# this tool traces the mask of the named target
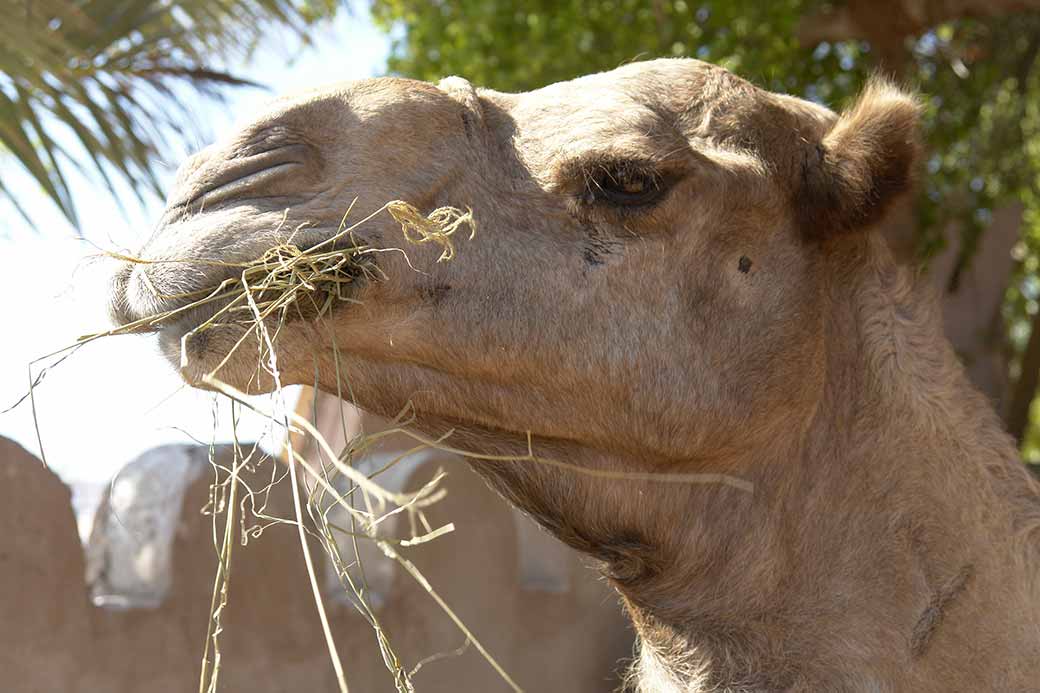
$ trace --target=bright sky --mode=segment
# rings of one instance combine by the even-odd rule
[[[182,387],[179,377],[159,354],[152,336],[126,336],[90,343],[50,373],[35,395],[41,437],[49,466],[67,481],[106,481],[124,464],[145,450],[168,442],[209,441],[213,438],[213,396]],[[72,229],[15,165],[0,163],[0,174],[36,222],[34,231],[7,203],[0,203],[0,302],[6,334],[0,338],[0,410],[6,409],[28,389],[27,362],[74,342],[78,336],[108,329],[106,301],[109,266],[103,262],[85,260],[97,249],[75,237]],[[247,118],[272,96],[332,82],[384,73],[390,40],[373,26],[365,9],[355,7],[350,13],[341,11],[334,22],[318,29],[312,46],[301,46],[283,36],[273,36],[259,48],[251,64],[230,66],[233,73],[270,86],[271,92],[248,89],[229,91],[227,107],[201,100],[192,106],[197,118],[216,138],[230,131],[237,120]],[[106,248],[136,248],[147,236],[163,204],[153,199],[143,208],[128,194],[124,196],[125,215],[99,183],[74,179],[71,184],[87,240]],[[31,408],[27,404],[0,416],[0,435],[15,439],[35,454],[40,454]],[[263,431],[263,423],[252,418],[239,426],[239,436],[255,440]],[[231,430],[224,414],[217,440],[227,440]],[[173,161],[164,175],[171,178],[177,161]],[[189,151],[204,143],[183,143]]]

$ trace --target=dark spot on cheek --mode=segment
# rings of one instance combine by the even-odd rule
[[[424,301],[434,304],[440,303],[447,296],[451,289],[451,285],[443,283],[420,285],[419,294]]]
[[[738,267],[739,271],[745,274],[749,272],[752,266],[752,261],[746,256],[740,256],[738,263]]]
[[[583,229],[586,235],[582,249],[582,255],[585,262],[589,267],[598,267],[604,265],[609,257],[620,249],[620,244],[609,237],[593,225],[588,225]]]
[[[472,138],[472,120],[471,115],[465,110],[461,113],[461,117],[465,134],[467,138]]]
[[[583,251],[583,257],[585,262],[590,266],[600,266],[604,264],[603,254],[594,247],[586,246]]]

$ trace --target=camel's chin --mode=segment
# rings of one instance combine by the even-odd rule
[[[255,395],[270,393],[283,386],[300,383],[296,373],[285,360],[275,360],[274,366],[278,368],[279,376],[277,382],[272,375],[272,367],[266,342],[257,342],[256,330],[241,325],[219,325],[200,330],[193,323],[183,322],[164,327],[158,334],[160,351],[178,372],[187,385],[200,389],[218,391],[227,386],[246,394]],[[286,350],[284,342],[289,332],[294,334],[298,331],[284,325],[275,338],[274,346],[276,354]],[[276,334],[272,326],[268,334]]]
[[[220,362],[210,350],[210,336],[205,332],[193,332],[193,326],[180,324],[162,326],[158,334],[158,343],[160,350],[172,367],[178,371],[186,383],[194,387],[204,387],[204,376],[214,370]]]
[[[244,357],[247,346],[248,340],[236,349],[235,344],[241,339],[242,329],[231,327],[215,327],[197,332],[195,324],[183,323],[165,326],[159,331],[158,340],[160,349],[172,367],[176,369],[187,384],[200,389],[214,389],[209,380],[215,379],[241,390],[255,389],[256,381],[250,388],[249,379],[241,376],[247,370]],[[257,371],[254,359],[252,371]],[[251,352],[254,356],[257,352],[254,347]]]

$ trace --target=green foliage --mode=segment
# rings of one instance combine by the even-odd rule
[[[231,56],[249,52],[263,31],[275,25],[287,27],[301,36],[309,21],[334,12],[335,0],[256,0],[195,0],[175,3],[153,0],[0,0],[0,149],[14,156],[70,221],[76,224],[76,212],[66,179],[69,168],[96,173],[114,195],[113,176],[122,177],[139,197],[147,190],[160,192],[155,166],[171,134],[183,134],[190,118],[178,97],[178,88],[185,84],[217,94],[221,87],[244,83],[212,65]],[[0,180],[0,194],[17,203]]]
[[[472,81],[506,91],[527,90],[590,72],[609,69],[634,59],[668,56],[692,56],[718,63],[772,88],[798,90],[826,75],[840,72],[841,56],[836,52],[814,61],[792,59],[796,54],[805,57],[794,34],[800,14],[819,3],[808,0],[777,0],[768,3],[746,0],[723,2],[646,2],[638,0],[547,1],[524,3],[489,0],[426,3],[420,0],[377,0],[373,7],[374,17],[386,27],[401,23],[406,33],[395,42],[389,66],[392,71],[428,80],[451,73],[462,74]]]
[[[1040,166],[1035,150],[1040,141],[1035,105],[1040,94],[1035,67],[1040,46],[1040,14],[1001,18],[984,23],[967,20],[942,26],[916,42],[914,53],[917,80],[926,96],[929,115],[927,123],[931,155],[928,165],[927,193],[937,220],[962,219],[965,251],[961,263],[967,263],[995,207],[1014,198],[1029,204]],[[934,241],[934,234],[924,239]]]

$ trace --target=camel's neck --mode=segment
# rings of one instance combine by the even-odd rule
[[[930,690],[1018,690],[1040,673],[1021,663],[1026,649],[1035,663],[1040,652],[1040,614],[1036,556],[1040,534],[1040,497],[987,403],[968,386],[925,302],[915,297],[899,272],[868,266],[857,280],[833,289],[827,339],[829,346],[826,389],[806,437],[786,450],[764,449],[738,466],[756,484],[753,497],[726,489],[691,492],[688,506],[672,519],[672,531],[683,531],[683,541],[659,572],[644,571],[636,580],[618,581],[643,642],[634,688],[641,691]],[[987,643],[989,664],[973,661],[978,643]]]

